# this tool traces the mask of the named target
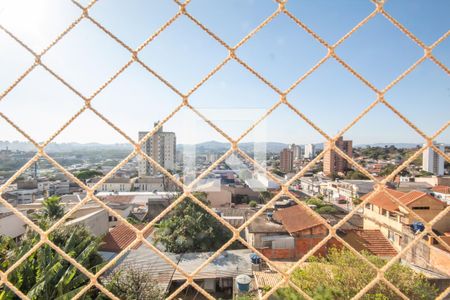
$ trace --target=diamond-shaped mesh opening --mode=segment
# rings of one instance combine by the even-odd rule
[[[178,8],[175,2],[160,3],[156,1],[152,1],[148,2],[139,0],[135,0],[125,3],[117,2],[99,1],[90,11],[90,15],[93,19],[112,32],[125,43],[134,48],[139,46],[142,43],[177,13]],[[152,11],[153,18],[148,18],[146,12]],[[115,17],[111,18],[109,14],[113,14]]]
[[[450,103],[444,99],[448,98],[448,91],[447,87],[450,81],[449,77],[435,64],[431,60],[426,60],[416,67],[409,75],[399,82],[390,90],[386,94],[386,100],[412,122],[427,134],[431,135],[443,126],[448,120],[447,116],[437,111],[432,119],[426,119],[418,113],[425,103],[432,106],[439,107],[444,111],[450,110]],[[434,77],[433,82],[425,79],[430,77]]]
[[[79,4],[76,0],[65,10],[58,6],[67,4],[52,5],[52,10],[46,3],[39,3],[37,11],[28,9],[20,16],[31,22],[23,22],[12,13],[5,18],[2,10],[1,20],[13,20],[18,26],[5,26],[2,21],[0,29],[4,37],[35,57],[35,62],[26,69],[25,64],[22,73],[12,82],[6,75],[4,82],[11,85],[3,88],[0,101],[5,101],[5,105],[9,104],[6,98],[23,84],[26,84],[27,76],[33,77],[34,67],[41,66],[58,81],[78,96],[85,106],[64,119],[67,122],[56,127],[63,126],[50,137],[46,133],[43,139],[48,139],[40,145],[34,140],[34,133],[28,137],[28,130],[31,133],[34,126],[20,122],[15,112],[2,113],[0,117],[29,141],[26,147],[35,146],[39,150],[39,154],[66,176],[77,184],[77,192],[85,192],[90,197],[72,207],[71,215],[76,216],[77,209],[81,210],[93,203],[100,206],[108,215],[108,234],[121,225],[129,228],[131,236],[126,247],[113,254],[98,252],[97,246],[89,248],[95,259],[82,260],[83,255],[75,257],[79,249],[67,250],[76,239],[58,238],[58,235],[72,235],[80,230],[68,230],[68,222],[61,221],[47,232],[41,232],[39,228],[30,223],[27,230],[36,229],[44,239],[21,258],[20,263],[5,271],[7,276],[3,279],[4,292],[7,286],[22,298],[54,298],[55,293],[65,294],[67,298],[78,298],[96,288],[112,299],[118,298],[100,284],[108,284],[102,278],[97,279],[91,275],[100,270],[102,274],[126,255],[130,249],[142,243],[151,248],[163,260],[173,266],[169,258],[152,244],[153,238],[160,228],[169,227],[171,221],[176,222],[190,216],[180,213],[170,221],[171,217],[188,202],[199,206],[191,212],[204,220],[217,223],[217,226],[229,234],[222,234],[221,239],[206,240],[204,232],[193,232],[192,236],[200,237],[201,244],[216,243],[214,246],[207,245],[210,254],[204,262],[205,267],[232,250],[228,247],[248,247],[265,263],[292,281],[281,282],[265,290],[266,294],[263,295],[256,291],[251,296],[268,298],[278,291],[291,288],[305,298],[311,297],[312,292],[306,291],[294,280],[303,264],[316,263],[317,260],[325,265],[330,262],[326,256],[333,252],[329,247],[322,250],[327,243],[335,242],[343,245],[352,251],[344,256],[347,261],[353,256],[363,261],[350,267],[351,271],[366,264],[369,267],[363,268],[362,272],[374,272],[373,276],[362,283],[344,285],[355,289],[339,291],[331,290],[330,288],[313,285],[313,293],[318,292],[320,296],[331,297],[337,292],[338,298],[414,298],[421,288],[412,290],[401,283],[391,281],[389,272],[397,266],[395,261],[382,261],[374,252],[367,256],[350,237],[352,233],[343,231],[353,217],[344,213],[339,221],[338,213],[343,208],[320,194],[323,192],[321,184],[316,192],[314,184],[311,187],[312,194],[307,197],[302,192],[305,174],[319,173],[321,167],[324,172],[328,164],[326,154],[342,156],[347,163],[342,173],[344,176],[361,177],[361,174],[379,184],[373,187],[377,190],[385,188],[384,185],[398,177],[401,183],[396,187],[399,192],[405,187],[401,185],[403,179],[424,177],[427,185],[443,185],[440,177],[429,176],[432,173],[439,175],[441,164],[444,175],[448,166],[448,149],[439,143],[446,143],[446,126],[439,129],[444,124],[447,126],[445,117],[428,128],[428,124],[414,124],[421,121],[414,119],[414,113],[408,112],[409,105],[402,107],[394,102],[405,96],[390,97],[389,92],[432,61],[439,69],[436,71],[450,73],[445,63],[448,32],[442,36],[438,34],[440,25],[433,29],[434,35],[431,42],[435,42],[428,47],[390,14],[401,15],[394,6],[383,8],[384,1],[374,1],[373,11],[369,7],[370,3],[358,4],[353,17],[339,22],[338,26],[333,25],[332,17],[320,17],[321,22],[313,22],[309,17],[315,15],[302,16],[303,10],[314,9],[314,6],[305,2],[297,6],[278,0],[271,9],[268,5],[261,9],[261,16],[272,14],[259,24],[259,20],[250,25],[243,24],[240,35],[249,32],[248,27],[255,28],[234,49],[221,39],[230,40],[234,34],[221,33],[216,35],[215,22],[211,22],[213,31],[195,17],[198,14],[188,0],[186,3],[174,2],[179,11],[160,13],[160,19],[155,20],[150,31],[157,30],[149,38],[149,32],[138,33],[137,30],[130,30],[128,27],[102,24],[110,19],[95,2]],[[354,145],[367,144],[363,141],[368,132],[373,137],[374,132],[379,132],[379,136],[392,138],[390,133],[394,131],[411,139],[414,147],[402,147],[402,158],[390,157],[397,155],[390,146],[382,148],[393,165],[383,171],[385,178],[374,178],[377,169],[367,165],[364,160],[363,147],[355,152],[340,149],[338,137],[330,137],[321,129],[327,126],[317,119],[317,124],[310,120],[316,113],[303,110],[300,104],[293,106],[290,102],[295,100],[289,93],[319,71],[323,64],[330,58],[341,64],[351,74],[377,93],[377,100],[365,108],[364,112],[352,122],[344,122],[349,125],[342,129],[339,123],[339,129],[327,130],[328,134],[334,134],[340,129],[338,136],[355,141]],[[213,78],[220,69],[235,61],[280,95],[274,103],[259,119],[253,120],[252,125],[236,140],[230,138],[233,134],[190,103],[191,97]],[[305,256],[287,271],[273,263],[274,258],[268,258],[252,244],[252,241],[243,237],[254,213],[267,213],[271,206],[291,204],[291,199],[295,205],[280,208],[275,213],[292,208],[302,207],[307,213],[321,219],[328,233],[317,245],[311,247]],[[140,144],[135,144],[135,129],[128,131],[112,114],[105,116],[91,104],[105,92],[105,98],[114,98],[114,92],[107,93],[107,87],[125,75],[128,68],[136,62],[166,86],[155,92],[159,95],[166,87],[174,92],[183,100],[179,106],[170,104],[162,108],[163,115],[158,118],[161,122],[152,129],[151,124],[158,120],[145,119],[146,126],[138,130],[146,130],[148,132],[138,137]],[[233,151],[249,162],[258,162],[252,168],[258,169],[279,187],[260,192],[258,197],[262,203],[250,208],[248,223],[233,225],[227,219],[227,215],[219,210],[214,210],[198,198],[200,195],[194,192],[199,183],[223,165],[216,159],[226,160]],[[136,224],[136,219],[125,218],[126,213],[123,214],[118,211],[120,209],[95,193],[108,180],[124,174],[133,175],[132,170],[139,169],[139,155],[150,163],[157,176],[162,175],[178,186],[178,198],[156,214],[153,218],[141,224]],[[414,235],[412,239],[400,239],[385,229],[388,221],[381,221],[379,230],[399,253],[395,258],[405,257],[405,254],[426,238],[433,238],[446,249],[441,223],[449,218],[444,213],[449,211],[441,200],[436,199],[435,191],[409,195],[415,199],[397,199],[391,192],[387,192],[388,201],[391,201],[402,215],[380,211],[377,218],[384,218],[385,216],[396,222],[404,230],[402,237],[407,237],[403,227],[411,226]],[[174,131],[184,130],[187,134],[181,134],[184,149],[186,144],[197,144],[205,141],[206,131],[214,132],[212,136],[219,136],[223,143],[212,153],[204,152],[199,160],[194,156],[194,164],[186,171],[184,155],[174,151],[170,155],[177,156],[172,164],[163,164],[156,154],[149,155],[144,144],[162,125],[170,127],[173,120]],[[262,122],[274,114],[282,112],[275,125],[268,126],[278,141],[278,136],[285,132],[288,135],[296,136],[298,130],[302,134],[312,130],[321,138],[318,141],[295,141],[293,146],[291,139],[271,154],[265,152],[259,156],[261,149],[252,153],[242,147],[247,138],[247,142],[254,142],[258,139],[248,139],[250,135]],[[62,145],[54,142],[76,141],[88,135],[93,143],[114,143],[114,153],[111,159],[111,149],[107,147],[93,155],[96,159],[100,156],[105,166],[99,166],[84,157],[78,164],[70,161],[72,155],[77,159],[77,153],[62,155],[54,150]],[[182,292],[187,293],[181,297],[204,297],[208,299],[216,298],[209,293],[213,284],[203,279],[195,279],[195,275],[203,272],[200,267],[191,274],[183,274],[178,285],[171,287],[169,298],[180,297]],[[19,279],[24,277],[16,276],[16,272],[28,267],[27,262],[47,252],[38,263],[57,262],[52,268],[39,290],[27,296],[21,293],[29,293],[26,284],[32,284],[32,280],[26,282]],[[20,24],[26,24],[23,28],[43,29],[34,21],[42,19],[43,14],[36,13],[43,10],[50,13],[60,9],[61,24],[68,26],[64,31],[55,25],[42,31],[54,37],[53,29],[60,33],[49,46],[42,42],[48,38],[46,36],[41,40],[40,37],[29,39],[29,35],[20,30]],[[7,171],[9,173],[0,178],[2,186],[0,188],[2,196],[11,191],[15,180],[39,158],[36,156],[30,161],[23,165],[30,158],[24,153],[19,153],[19,159],[26,160]],[[274,176],[281,149],[293,153],[293,166],[281,175],[293,174],[283,179]],[[351,197],[352,207],[347,207],[347,211],[356,216],[366,215],[366,209],[371,209],[370,193],[365,194],[370,196]],[[367,127],[367,118],[381,106],[390,113],[381,115],[385,121],[377,120]],[[138,40],[143,43],[135,51],[108,29],[115,31],[125,39],[120,32],[132,32],[136,34],[125,40],[134,46]],[[381,41],[370,47],[371,51],[361,51],[379,38],[396,41],[391,43],[393,50],[387,53],[385,50],[388,49]],[[437,167],[426,171],[425,158],[443,157],[443,160],[437,159]],[[337,51],[307,26],[311,24],[326,40],[340,40],[336,43]],[[193,120],[194,125],[188,126],[180,119],[179,109],[191,113],[183,119]],[[431,213],[426,211],[427,204],[414,206],[422,200],[431,204],[442,203]],[[70,277],[55,284],[54,281],[64,268],[70,270],[63,274]],[[246,171],[233,179],[241,185],[249,175]],[[330,284],[334,284],[346,276],[353,281],[358,276],[349,277],[349,271],[344,276],[335,276]],[[294,113],[303,120],[287,121],[285,116]],[[98,184],[88,185],[88,179],[102,177]],[[102,123],[92,122],[84,118],[88,113]],[[329,218],[320,209],[330,212],[330,207],[337,209]],[[13,205],[4,201],[1,204],[14,213]],[[372,265],[383,267],[377,277]],[[2,152],[2,163],[5,156],[8,162],[12,153]],[[390,54],[401,51],[401,59],[396,59]],[[382,37],[375,34],[368,39],[368,32],[382,32]],[[182,235],[173,240],[181,242],[189,240]],[[332,26],[340,33],[331,35],[328,30]],[[239,25],[240,23],[225,16],[227,22]],[[445,286],[441,289],[443,299],[448,293]],[[325,258],[311,258],[314,251]],[[353,240],[360,241],[361,236],[354,232]],[[276,130],[277,125],[286,123],[289,126]],[[281,23],[281,36],[274,31]],[[319,23],[326,22],[325,30],[319,29]],[[351,132],[362,122],[364,128]],[[110,134],[115,131],[121,137],[118,139]],[[44,13],[46,20],[60,20],[59,18],[50,18]],[[73,284],[73,290],[61,284]],[[168,66],[163,63],[170,60],[174,64]],[[429,239],[430,249],[436,241]],[[89,14],[99,7],[98,14]],[[33,277],[42,279],[42,272]],[[73,268],[72,264],[81,269],[82,273]],[[79,50],[69,55],[71,48]],[[393,133],[393,141],[388,143],[398,143]],[[196,138],[189,140],[189,136],[197,134]],[[421,37],[420,31],[410,28]],[[122,96],[125,104],[128,93]],[[34,49],[45,49],[37,54]],[[101,50],[97,41],[103,41]],[[279,56],[284,51],[290,55]],[[377,59],[367,60],[367,55]],[[185,96],[177,88],[188,93]],[[410,133],[416,131],[416,139]],[[201,145],[207,150],[210,145]],[[30,242],[26,238],[18,241]],[[199,11],[199,19],[204,19]],[[104,18],[100,23],[96,18]],[[289,109],[289,114],[281,109]],[[298,126],[298,121],[306,127]],[[14,173],[23,165],[19,173]],[[273,173],[265,173],[264,168]],[[432,220],[436,215],[440,220]],[[295,36],[301,36],[301,39],[295,39]],[[207,199],[208,195],[203,195],[201,197]],[[128,222],[137,226],[128,226]],[[304,150],[304,157],[299,157]],[[432,25],[437,22],[426,22]],[[193,149],[201,148],[193,145]],[[363,231],[367,224],[363,223]],[[420,222],[424,229],[420,230]],[[218,25],[223,19],[218,19]],[[262,141],[265,143],[272,138]],[[439,6],[432,7],[439,10]],[[276,197],[269,203],[269,199]],[[398,120],[400,123],[390,121]],[[44,295],[36,293],[49,293]],[[351,27],[358,23],[352,30]]]
[[[163,32],[144,48],[140,54],[140,58],[159,73],[183,91],[187,91],[226,57],[226,50],[186,17],[182,16],[176,20]],[[170,52],[175,64],[170,67],[161,63],[161,58],[166,57]]]
[[[1,227],[2,231],[1,242],[1,260],[0,269],[4,272],[18,262],[23,256],[32,251],[33,247],[37,247],[39,240],[39,235],[34,230],[26,228],[26,223],[13,213],[8,211],[2,206],[2,212]],[[13,227],[9,224],[17,224]]]
[[[326,251],[311,257],[305,262],[295,268],[291,274],[291,282],[312,298],[328,295],[328,297],[344,299],[349,299],[355,296],[359,292],[376,277],[376,272],[368,263],[345,247],[337,247],[331,246]],[[362,252],[361,255],[370,260],[374,260],[369,254]],[[291,287],[289,292],[297,294],[299,293]]]
[[[38,66],[26,77],[22,81],[20,85],[3,98],[0,104],[0,111],[11,118],[15,124],[27,133],[37,142],[42,142],[46,140],[70,118],[78,111],[82,108],[83,102],[79,97],[58,81],[44,69]],[[30,124],[29,120],[37,117],[38,114],[42,121]]]
[[[374,83],[376,87],[382,88],[388,84],[422,56],[422,51],[418,46],[381,15],[376,15],[345,41],[342,45],[337,48],[337,54],[341,56],[347,62],[369,80]],[[394,59],[389,53],[401,51],[403,56],[399,59]],[[365,49],[365,51],[355,52],[350,51],[355,48]],[[376,64],[375,61],[383,61],[383,64]],[[385,74],[380,77],[377,74]],[[395,47],[393,41],[395,41]]]
[[[121,258],[101,275],[100,280],[107,290],[120,299],[132,296],[138,299],[144,298],[153,299],[164,299],[168,294],[175,281],[183,281],[182,274],[178,273],[173,265],[177,265],[181,257],[180,255],[165,253],[166,257],[173,263],[171,264],[161,258],[155,251],[151,249],[145,244],[138,244],[125,253]],[[111,250],[102,252],[105,257],[109,255],[110,259],[115,259],[114,254]]]
[[[64,78],[67,82],[71,84],[86,96],[90,94],[104,82],[114,75],[128,59],[128,51],[124,49],[108,36],[93,24],[87,20],[83,20],[59,42],[43,57],[43,62]],[[113,59],[109,56],[104,54],[104,49],[108,49],[115,58]],[[70,56],[66,55],[74,48],[79,49]],[[86,75],[80,78],[77,74],[81,73]]]
[[[351,74],[334,59],[329,59],[307,77],[301,81],[297,87],[289,93],[287,97],[291,104],[308,117],[312,121],[329,135],[334,135],[369,106],[376,98],[376,96],[371,89]],[[352,110],[342,110],[338,115],[335,112],[337,102],[340,107],[352,107]],[[327,118],[322,117],[327,114]]]
[[[120,128],[126,128],[125,133],[135,141],[140,139],[137,133],[141,131],[148,131],[152,129],[155,122],[169,115],[181,102],[181,98],[159,80],[137,63],[132,63],[123,73],[96,96],[92,103],[92,107],[102,114]],[[128,106],[123,107],[123,99],[127,99]],[[125,117],[127,115],[133,115],[133,121]]]
[[[315,124],[306,122],[303,118],[304,116],[301,111],[293,110],[289,106],[281,105],[274,110],[269,114],[259,123],[240,141],[239,146],[247,155],[251,157],[260,165],[266,168],[270,173],[275,174],[280,181],[287,179],[305,168],[308,164],[309,160],[303,160],[302,155],[305,151],[306,147],[311,148],[307,151],[314,149],[314,154],[308,154],[311,158],[322,150],[323,150],[326,139],[321,133],[314,128]],[[288,132],[290,139],[284,142],[277,142],[269,143],[263,142],[269,140],[278,140],[277,136],[280,132]]]
[[[268,80],[277,86],[284,89],[289,87],[299,76],[307,71],[326,55],[326,49],[293,22],[288,16],[281,14],[276,17],[259,31],[245,44],[237,51],[238,55]],[[263,51],[255,49],[265,49]]]
[[[373,4],[368,1],[345,2],[341,3],[335,2],[330,2],[325,0],[311,1],[306,1],[306,0],[299,3],[288,1],[286,5],[287,10],[294,16],[300,20],[313,30],[328,42],[332,43],[336,42],[340,39],[354,27],[371,13],[374,8]],[[348,10],[354,12],[349,16],[343,17]],[[321,15],[321,19],[314,16]]]
[[[77,181],[63,173],[44,158],[40,158],[33,163],[18,176],[9,186],[2,195],[3,199],[20,211],[21,215],[19,218],[25,217],[40,227],[41,229],[46,230],[63,217],[65,213],[69,211],[72,206],[82,201],[85,196],[85,193]],[[21,226],[18,225],[19,219],[16,219],[11,228],[19,238],[26,230],[27,225],[21,221]],[[11,209],[4,207],[6,213]],[[17,230],[23,226],[22,230]]]
[[[41,51],[70,25],[79,17],[80,13],[76,6],[69,2],[62,2],[51,0],[45,0],[43,1],[28,3],[24,10],[23,3],[15,2],[10,2],[2,4],[2,13],[0,19],[1,24],[12,31],[16,37],[22,40],[35,51]]]
[[[0,40],[2,45],[0,61],[4,67],[4,72],[2,72],[0,82],[0,88],[2,92],[10,85],[32,65],[33,61],[33,57],[22,47],[13,40],[5,33],[1,31],[0,36]],[[6,62],[13,60],[13,64],[6,64]],[[0,97],[3,98],[2,93]]]
[[[231,239],[232,235],[229,229],[227,228],[217,220],[199,204],[208,205],[204,194],[198,193],[193,195],[201,202],[199,203],[187,197],[180,203],[159,222],[155,230],[154,239],[155,245],[161,247],[167,251],[176,253],[213,251],[218,249]],[[201,226],[196,228],[195,224]]]

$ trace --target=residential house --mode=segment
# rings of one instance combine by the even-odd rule
[[[10,237],[14,239],[18,239],[25,233],[27,225],[24,221],[15,214],[4,207],[0,207],[0,236],[5,236]],[[26,212],[21,212],[26,216]]]
[[[380,231],[390,242],[398,252],[408,246],[411,241],[415,239],[416,232],[412,231],[410,225],[419,220],[407,210],[396,202],[397,201],[410,209],[416,214],[427,222],[430,221],[447,207],[446,203],[426,193],[418,191],[413,191],[406,193],[400,191],[389,189],[385,189],[381,191],[375,191],[364,196],[363,199],[371,197],[369,201],[365,206],[363,215],[364,219],[364,230],[371,230],[375,229]],[[428,236],[407,250],[404,259],[408,262],[423,267],[441,272],[445,271],[446,266],[450,266],[450,253],[438,248]],[[439,236],[450,236],[450,214],[448,214],[433,226],[433,231]]]
[[[433,196],[447,203],[448,204],[450,204],[450,186],[439,185],[432,187],[432,192]]]
[[[113,177],[108,179],[104,182],[98,187],[97,186],[96,192],[113,192],[111,193],[120,192],[128,192],[132,191],[133,185],[133,180],[129,178],[125,177]],[[87,186],[91,188],[96,184],[103,178],[100,177],[96,177],[87,181]]]

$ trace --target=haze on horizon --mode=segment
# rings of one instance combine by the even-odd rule
[[[337,134],[376,99],[375,93],[333,59],[329,59],[286,97],[297,109],[330,136]],[[230,61],[190,97],[190,103],[210,118],[235,139],[276,102],[280,96],[235,61]],[[326,49],[284,15],[280,15],[237,50],[237,55],[280,89],[287,88],[326,55]],[[92,100],[92,106],[136,141],[139,131],[151,130],[155,121],[163,119],[182,102],[180,97],[140,66],[134,63]],[[141,51],[138,57],[183,92],[188,91],[226,57],[228,51],[183,16]],[[85,95],[90,95],[128,61],[130,54],[86,19],[41,58],[47,65]],[[0,111],[38,142],[46,140],[84,105],[81,99],[39,66],[34,70],[4,98],[0,100]],[[336,49],[337,54],[378,88],[382,89],[408,68],[423,55],[423,50],[383,17],[376,16]],[[450,77],[433,62],[426,60],[384,95],[386,100],[429,136],[449,122],[450,100]],[[32,0],[22,7],[20,1],[2,1],[0,5],[0,23],[20,38],[35,51],[40,52],[82,12],[69,1],[46,0],[37,5]],[[100,1],[89,10],[91,16],[132,47],[136,47],[177,12],[177,6],[170,1]],[[229,44],[234,45],[266,18],[277,8],[273,1],[225,1],[193,0],[187,7],[188,11]],[[334,43],[374,10],[371,1],[347,1],[344,5],[325,0],[320,1],[288,1],[288,9],[329,43]],[[407,1],[387,1],[386,10],[401,22],[427,45],[434,43],[450,28],[450,19],[445,15],[450,9],[449,1]],[[379,104],[346,133],[343,138],[353,140],[355,144],[396,143],[423,143],[422,137],[383,104]],[[303,144],[324,142],[324,137],[286,106],[280,106],[248,136],[241,142],[277,142]],[[125,139],[91,111],[86,111],[53,140],[57,143],[126,143]],[[164,130],[176,132],[178,144],[191,144],[209,141],[226,142],[223,137],[188,109],[183,109],[164,125]],[[33,56],[0,30],[0,65],[0,94],[34,62]],[[25,141],[24,137],[0,117],[0,140]],[[450,66],[450,38],[446,38],[432,53],[443,63]],[[439,142],[450,144],[450,127],[435,138]],[[220,10],[210,8],[219,5]]]

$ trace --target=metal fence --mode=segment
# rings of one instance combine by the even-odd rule
[[[167,298],[172,299],[190,285],[209,299],[215,299],[194,281],[194,277],[204,267],[216,258],[235,241],[239,241],[244,245],[262,257],[265,262],[280,273],[283,279],[261,297],[265,300],[280,287],[289,285],[307,299],[312,298],[290,280],[291,273],[333,237],[376,271],[377,275],[368,285],[355,295],[355,299],[360,298],[378,283],[383,283],[395,292],[400,298],[409,299],[406,295],[385,278],[385,272],[428,233],[450,252],[450,247],[439,238],[432,230],[432,226],[450,212],[450,205],[431,221],[427,222],[391,195],[393,201],[425,224],[425,230],[416,236],[413,241],[381,268],[378,268],[336,234],[337,229],[351,218],[353,214],[371,200],[374,194],[358,205],[343,219],[333,227],[325,222],[329,232],[328,236],[313,248],[288,270],[281,269],[241,237],[240,232],[281,196],[288,196],[316,216],[321,217],[289,191],[288,187],[331,150],[343,157],[354,167],[376,183],[375,190],[382,191],[386,183],[393,179],[397,174],[429,147],[450,162],[450,157],[433,144],[433,140],[450,125],[450,120],[432,136],[427,135],[391,105],[384,97],[385,93],[410,73],[425,60],[430,60],[449,76],[450,70],[433,55],[433,49],[450,35],[450,30],[432,44],[428,46],[407,29],[384,9],[384,0],[373,1],[374,8],[372,12],[333,45],[329,44],[289,11],[286,7],[286,1],[276,0],[277,8],[272,14],[235,45],[229,45],[189,12],[189,0],[185,2],[174,0],[179,7],[178,12],[134,50],[106,28],[88,13],[97,0],[84,7],[77,0],[71,0],[80,10],[80,16],[40,53],[35,52],[9,29],[0,24],[0,29],[8,35],[35,57],[34,63],[5,90],[0,93],[0,101],[20,84],[36,67],[40,66],[82,99],[85,103],[83,108],[74,115],[46,141],[40,144],[34,140],[24,131],[0,111],[0,117],[11,125],[36,147],[38,153],[13,175],[0,189],[0,194],[24,172],[40,158],[44,158],[87,192],[87,196],[47,230],[43,230],[22,214],[8,202],[0,197],[0,203],[9,209],[40,235],[40,241],[6,271],[0,273],[0,283],[6,286],[22,299],[29,298],[8,280],[8,275],[42,245],[48,245],[90,279],[89,283],[73,298],[78,299],[93,286],[113,299],[119,299],[99,283],[99,277],[112,266],[130,249],[141,242],[187,278],[185,282]],[[237,139],[233,139],[189,103],[189,99],[192,94],[226,64],[232,60],[236,61],[279,95],[279,100]],[[330,142],[321,153],[289,181],[283,183],[267,171],[252,158],[238,147],[238,143],[257,125],[279,107],[283,105],[287,106]],[[137,143],[122,130],[90,105],[94,98],[132,64],[139,64],[173,91],[180,97],[180,105]],[[286,97],[289,93],[328,60],[335,60],[378,95],[365,110],[335,136],[329,136],[289,102]],[[190,109],[224,137],[231,145],[230,149],[195,180],[186,186],[141,150],[141,146],[183,107]],[[285,14],[297,24],[299,30],[304,30],[328,50],[327,54],[315,65],[285,90],[280,89],[252,68],[236,54],[236,50],[246,43],[259,31],[280,14]],[[139,59],[139,52],[172,24],[181,16],[185,16],[225,48],[229,55],[186,93],[181,92],[172,84]],[[398,167],[393,173],[380,181],[337,147],[333,143],[378,104],[386,106],[420,135],[424,140],[425,145]],[[91,188],[87,186],[46,153],[44,149],[63,130],[87,110],[91,111],[119,133],[134,147],[134,151]],[[94,92],[88,96],[84,95],[44,63],[40,59],[67,34],[83,20],[88,20],[129,52],[131,59]],[[193,195],[193,187],[232,153],[237,153],[254,165],[282,187],[279,193],[240,227],[236,229],[220,217],[211,209]],[[203,208],[233,233],[233,237],[192,273],[187,273],[144,238],[144,234],[185,198],[189,198]],[[131,159],[140,154],[162,173],[172,179],[183,191],[180,197],[141,230],[137,229],[93,194],[95,190]],[[410,39],[423,49],[423,56],[414,63],[403,73],[381,90],[377,88],[336,54],[335,49],[370,20],[379,14],[394,25]],[[93,274],[51,241],[48,236],[74,212],[90,200],[94,200],[110,213],[125,224],[136,233],[137,239],[109,262],[97,273]],[[444,299],[450,292],[450,286],[437,298]]]

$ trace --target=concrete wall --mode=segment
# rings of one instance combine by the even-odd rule
[[[432,270],[449,275],[450,277],[450,253],[446,251],[440,249],[430,244],[425,240],[421,240],[408,250],[403,258],[408,262],[423,268],[431,269]],[[414,236],[405,235],[402,242],[402,246],[405,247],[411,242]]]
[[[207,199],[210,203],[211,208],[212,207],[229,207],[231,204],[232,198],[232,194],[229,190],[221,189],[222,190],[218,191],[207,192]]]
[[[67,226],[76,225],[84,225],[88,229],[89,229],[94,236],[101,236],[105,234],[109,231],[109,227],[108,212],[103,209],[97,211],[92,213],[70,221],[66,223]]]
[[[438,214],[443,210],[445,209],[446,205],[445,203],[439,200],[436,200],[434,197],[427,195],[415,201],[407,206],[412,209],[416,214],[423,218],[427,222],[431,220]],[[430,207],[430,209],[428,210],[422,210],[414,209],[414,207]],[[408,222],[412,223],[416,220],[414,218],[410,218]]]

